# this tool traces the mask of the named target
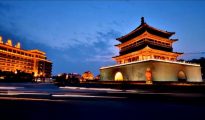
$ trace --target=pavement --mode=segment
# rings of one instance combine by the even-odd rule
[[[102,100],[106,99],[117,100],[122,100],[126,99],[133,100],[137,99],[148,100],[164,101],[179,102],[186,103],[186,102],[194,104],[204,104],[205,99],[205,95],[203,92],[201,93],[178,92],[174,91],[173,92],[148,90],[143,89],[121,89],[107,88],[79,87],[68,86],[62,87],[55,86],[54,84],[50,83],[0,83],[0,99],[7,99],[5,98],[13,99],[28,98],[36,99],[55,100],[59,100],[80,99],[87,100],[85,99],[91,100],[89,99],[97,100],[101,99]]]
[[[92,120],[109,120],[114,119],[119,120],[132,119],[130,120],[136,119],[140,120],[141,119],[155,119],[160,120],[164,119],[168,120],[179,119],[194,120],[192,119],[200,120],[204,120],[205,102],[205,95],[202,93],[187,93],[165,92],[159,92],[147,90],[133,89],[126,90],[107,88],[97,88],[75,87],[65,86],[67,87],[58,87],[50,83],[0,83],[0,110],[1,118],[7,120],[13,119],[28,120],[34,120],[38,119],[43,120],[62,120],[83,120],[87,119]]]

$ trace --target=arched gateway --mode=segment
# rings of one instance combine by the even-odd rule
[[[117,72],[115,75],[115,79],[113,80],[118,81],[123,81],[123,76],[121,72]]]
[[[186,82],[187,79],[185,73],[183,71],[179,71],[177,77],[178,77],[178,81],[181,82]]]

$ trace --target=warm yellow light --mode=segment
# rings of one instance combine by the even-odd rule
[[[15,46],[15,47],[20,49],[20,43],[18,42]]]
[[[41,61],[51,63],[51,64],[46,65],[45,67],[49,66],[49,69],[52,62],[48,60],[47,59],[45,53],[39,50],[25,50],[21,49],[21,45],[19,42],[15,45],[13,47],[12,41],[13,40],[9,39],[3,44],[2,36],[0,36],[0,47],[4,49],[2,49],[1,48],[0,53],[2,57],[2,58],[0,61],[0,70],[5,71],[12,71],[17,74],[15,71],[18,70],[23,71],[27,73],[34,73],[34,76],[37,77],[41,75],[42,76],[46,76],[51,74],[44,73],[44,71],[41,73],[39,73],[39,69],[40,65],[39,62]],[[48,71],[50,72],[50,68]],[[44,67],[43,69],[45,69]]]
[[[89,71],[87,71],[82,74],[82,78],[85,80],[93,80],[94,79],[94,75]]]
[[[12,46],[12,40],[8,39],[6,43],[6,45]]]
[[[37,77],[37,72],[35,72],[34,75],[34,77]]]
[[[115,81],[123,81],[123,76],[121,72],[117,72],[115,75]]]
[[[0,36],[0,43],[3,43],[2,36]]]

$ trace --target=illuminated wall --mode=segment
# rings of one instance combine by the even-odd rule
[[[1,35],[0,37],[0,70],[3,71],[9,71],[16,72],[17,70],[22,71],[28,73],[34,73],[34,76],[40,76],[49,77],[51,76],[52,66],[52,62],[46,59],[46,57],[45,53],[39,50],[25,50],[21,49],[20,43],[18,43],[15,45],[13,45],[11,40],[9,40],[5,43],[4,44]]]
[[[127,64],[116,65],[108,67],[101,68],[100,70],[101,76],[101,80],[104,81],[114,81],[116,73],[121,72],[123,77],[123,80],[126,81],[144,81],[146,80],[145,73],[148,67],[149,68],[150,68],[152,72],[152,80],[155,81],[179,81],[179,75],[183,74],[179,71],[183,71],[186,77],[186,81],[189,82],[202,82],[201,71],[201,69],[199,65],[191,64],[176,62],[167,61],[155,60],[146,60],[148,61],[134,62]]]

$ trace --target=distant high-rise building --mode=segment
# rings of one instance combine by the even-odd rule
[[[46,59],[46,53],[36,49],[32,50],[25,50],[21,49],[21,46],[19,42],[15,45],[12,44],[12,40],[8,39],[6,43],[4,43],[1,36],[0,37],[0,70],[3,71],[10,71],[14,72],[21,71],[28,73],[33,73],[35,77],[49,77],[51,76],[52,68],[52,62]]]

